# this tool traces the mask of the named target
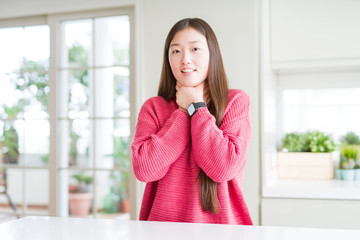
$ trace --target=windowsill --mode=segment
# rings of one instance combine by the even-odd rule
[[[349,200],[360,200],[360,181],[327,180],[278,180],[263,186],[262,192],[264,198],[294,198],[317,199],[326,199]]]

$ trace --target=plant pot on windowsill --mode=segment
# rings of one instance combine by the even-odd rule
[[[131,212],[130,211],[130,202],[128,198],[123,199],[121,200],[121,204],[122,212],[127,213]]]
[[[278,177],[281,179],[303,179],[326,180],[333,179],[334,175],[334,152],[335,145],[330,137],[321,132],[313,131],[314,132],[300,133],[287,133],[283,139],[282,148],[286,151],[278,152],[277,159],[277,163]]]
[[[334,176],[333,171],[334,173],[333,153],[322,153],[300,152],[278,152],[278,168],[277,166],[278,173],[278,177],[281,179],[303,179],[326,180],[333,179]]]
[[[88,192],[84,192],[86,193],[69,193],[69,207],[70,215],[75,216],[88,216],[90,213],[90,208],[91,210],[93,196],[92,193]]]
[[[360,166],[358,160],[359,162],[358,156],[359,158],[359,146],[357,145],[343,145],[340,150],[340,160],[339,169],[336,169],[337,177],[339,179],[346,180],[344,181],[349,181],[360,180]]]
[[[70,185],[68,190],[72,192],[69,192],[69,208],[70,215],[75,216],[88,216],[90,213],[91,207],[92,205],[93,195],[90,191],[89,187],[92,182],[92,177],[85,174],[86,173],[81,173],[79,174],[73,175],[73,178],[77,180],[78,184],[77,187],[72,186],[70,189]]]

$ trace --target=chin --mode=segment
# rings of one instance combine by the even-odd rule
[[[186,87],[194,87],[202,83],[204,81],[196,81],[198,82],[190,81],[179,81],[180,84]]]

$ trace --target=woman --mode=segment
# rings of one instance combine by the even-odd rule
[[[209,25],[201,19],[182,19],[174,25],[168,34],[165,44],[163,64],[158,93],[157,97],[150,98],[145,102],[140,111],[134,139],[132,146],[132,160],[134,173],[139,180],[147,183],[143,198],[139,220],[237,224],[252,225],[252,222],[242,193],[243,175],[251,135],[250,116],[250,101],[246,93],[240,90],[229,90],[220,51],[215,34]]]

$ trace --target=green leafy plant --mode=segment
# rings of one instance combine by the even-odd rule
[[[3,105],[3,110],[4,112],[2,118],[6,119],[6,121],[3,127],[2,134],[2,136],[0,136],[0,145],[1,149],[0,149],[3,154],[3,162],[6,163],[16,163],[18,162],[19,152],[19,139],[18,134],[14,126],[14,121],[19,113],[23,110],[22,109],[19,105],[20,104],[17,104],[11,107],[10,107],[6,105]]]
[[[305,148],[306,139],[305,139],[303,134],[295,132],[291,132],[293,133],[287,133],[282,140],[282,148],[285,149],[290,152],[303,152]]]
[[[314,131],[310,132],[306,132],[306,140],[307,142],[305,150],[307,152],[331,152],[335,150],[335,144],[330,135],[327,135],[322,132],[318,131]]]
[[[282,149],[286,149],[289,152],[331,152],[335,150],[335,144],[330,135],[326,135],[325,133],[318,131],[309,131],[304,133],[299,133],[295,132],[287,133],[282,140]]]
[[[357,159],[358,161],[359,154],[359,150],[357,146],[355,145],[343,145],[340,150],[340,163],[339,168],[342,169],[351,169],[358,168]]]
[[[114,137],[114,152],[109,156],[113,157],[115,166],[120,168],[122,170],[111,173],[111,178],[115,187],[115,193],[118,194],[121,199],[124,199],[128,197],[129,185],[129,173],[130,161],[128,155],[127,156],[128,150],[128,138],[124,137]]]
[[[82,173],[75,174],[71,176],[78,182],[79,187],[73,192],[81,192],[79,193],[85,192],[89,192],[90,190],[90,185],[93,181],[93,177],[84,172],[80,172]]]
[[[341,144],[344,145],[360,145],[360,137],[354,132],[348,132],[347,134],[340,139]]]
[[[7,130],[4,125],[2,140],[1,141],[2,150],[4,154],[3,159],[4,163],[18,163],[19,149],[18,139],[19,141],[18,135],[14,127],[10,126]]]
[[[128,150],[127,151],[128,145],[128,139],[124,137],[114,137],[113,141],[114,143],[114,149],[113,154],[110,155],[113,157],[115,166],[125,169],[128,169],[130,165],[130,162],[127,154]]]

